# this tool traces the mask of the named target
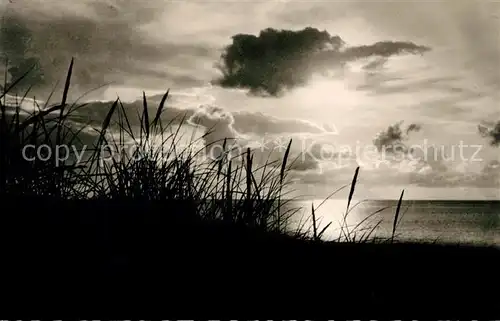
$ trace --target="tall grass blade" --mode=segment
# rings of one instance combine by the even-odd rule
[[[404,194],[404,190],[402,190],[397,206],[394,219],[393,225],[391,239],[391,243],[392,241],[393,243],[396,230],[398,223],[399,216],[401,208],[402,201]]]
[[[226,203],[224,216],[224,220],[227,222],[232,220],[232,196],[231,191],[232,193],[231,177],[231,173],[232,161],[230,160],[228,164],[226,182]]]
[[[282,184],[283,181],[286,168],[287,161],[288,159],[291,146],[292,142],[292,139],[290,139],[290,140],[284,155],[282,164],[280,172],[280,183]]]
[[[222,155],[221,155],[219,160],[218,161],[218,165],[217,178],[219,178],[222,171],[223,163],[224,163],[224,159],[226,155],[225,152],[226,150],[227,138],[224,138],[223,144],[222,147]]]
[[[252,160],[250,148],[247,148],[246,157],[246,171],[245,175],[246,181],[246,192],[245,221],[251,217],[252,211],[252,198],[251,200],[252,190],[251,186],[252,184]]]
[[[318,237],[317,232],[317,227],[315,211],[314,204],[311,204],[312,215],[313,233],[314,240],[317,240]]]
[[[4,75],[4,79],[3,94],[6,94],[7,92],[7,87],[8,69],[9,69],[8,66],[9,62],[8,57],[6,57],[5,64]],[[5,117],[5,108],[6,100],[4,97],[4,103],[2,104],[0,104],[1,106],[2,117]]]
[[[57,144],[56,142],[57,146],[61,143],[60,138],[63,124],[63,120],[64,112],[66,104],[69,91],[74,63],[74,58],[72,58],[68,70],[67,74],[64,88],[61,103],[61,107],[59,117],[58,129],[56,138]]]
[[[61,107],[60,105],[56,105],[44,110],[39,111],[38,113],[33,115],[29,118],[21,123],[19,130],[23,130],[27,128],[29,126],[36,122],[42,121],[44,117],[51,113],[60,109]]]
[[[320,232],[318,235],[318,239],[322,239],[321,238],[326,230],[331,226],[332,222],[329,222]]]
[[[357,179],[359,172],[360,167],[358,166],[355,171],[354,177],[353,177],[349,194],[348,199],[347,207],[347,211],[349,211],[350,206],[354,193],[357,180]]]
[[[68,95],[70,86],[73,69],[74,63],[74,56],[71,60],[67,75],[64,88],[61,104],[62,106],[66,105]]]
[[[162,98],[158,108],[154,119],[152,124],[154,125],[152,126],[156,126],[159,121],[165,105],[167,99],[169,94],[170,89],[168,89]]]
[[[150,128],[148,107],[146,95],[144,91],[143,92],[143,118],[144,124],[143,124],[146,136],[146,142],[149,138],[150,132]]]
[[[115,100],[107,114],[105,118],[101,127],[101,131],[99,137],[99,142],[97,146],[100,146],[105,139],[105,137],[106,133],[111,121],[112,115],[113,115],[118,104],[118,100],[119,99]]]

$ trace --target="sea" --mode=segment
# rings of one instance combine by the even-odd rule
[[[401,204],[394,235],[394,240],[409,241],[470,244],[500,245],[500,201],[446,200],[404,200]],[[322,238],[330,240],[341,239],[354,241],[369,238],[392,239],[394,224],[399,200],[376,200],[352,201],[347,211],[347,200],[331,199],[325,200],[301,201],[301,208],[292,220],[292,225],[295,229],[300,226],[309,229],[309,233],[313,233],[312,220],[312,206],[315,206],[315,215],[317,223],[317,233],[319,233],[329,224],[328,228],[323,232]]]

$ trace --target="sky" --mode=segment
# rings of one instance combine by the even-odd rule
[[[94,98],[113,100],[117,94],[123,99],[133,101],[144,89],[148,95],[156,95],[172,87],[172,107],[195,113],[203,126],[219,119],[217,137],[232,133],[254,147],[266,142],[279,146],[292,137],[294,152],[306,154],[298,163],[293,178],[300,193],[320,198],[350,181],[356,166],[361,164],[359,198],[397,198],[404,188],[409,198],[500,199],[500,169],[494,161],[499,160],[498,149],[478,133],[478,124],[500,121],[500,3],[492,1],[458,0],[416,1],[301,1],[297,0],[251,1],[80,0],[71,2],[59,0],[1,0],[3,17],[15,17],[29,29],[33,39],[30,49],[50,72],[52,84],[61,80],[72,56],[76,58],[74,94],[105,84],[112,83],[94,94]],[[251,97],[241,90],[222,89],[208,84],[219,73],[214,67],[223,47],[231,43],[231,36],[240,33],[256,34],[267,27],[298,30],[310,26],[340,36],[351,46],[369,44],[384,40],[407,41],[431,47],[431,51],[423,55],[393,56],[372,71],[363,68],[369,61],[351,62],[340,76],[314,77],[305,87],[296,89],[279,98]],[[422,163],[406,159],[389,165],[374,166],[374,157],[353,155],[355,148],[372,149],[375,136],[390,132],[389,127],[401,122],[402,133],[411,124],[418,124],[420,129],[401,136],[406,145],[426,151],[430,145],[446,150],[446,154]],[[343,156],[333,159],[318,158],[306,145],[333,148],[337,152],[344,147]]]

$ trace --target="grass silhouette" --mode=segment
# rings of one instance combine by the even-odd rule
[[[77,293],[87,301],[129,309],[131,304],[146,305],[161,299],[166,291],[171,295],[164,303],[173,308],[183,302],[227,309],[246,306],[281,305],[274,300],[283,300],[294,310],[303,303],[316,303],[326,307],[355,303],[365,307],[380,308],[407,307],[417,303],[437,307],[493,307],[496,296],[490,292],[499,288],[496,267],[499,257],[497,248],[396,242],[396,228],[401,219],[402,192],[395,214],[391,238],[382,240],[373,236],[379,223],[366,226],[367,218],[353,227],[348,225],[346,217],[356,205],[351,206],[359,173],[357,167],[351,184],[341,234],[336,241],[322,240],[331,223],[321,226],[316,214],[318,207],[311,207],[312,226],[301,225],[294,230],[289,223],[298,210],[287,196],[289,192],[288,173],[293,163],[289,156],[292,140],[288,145],[281,163],[271,162],[255,166],[250,148],[239,154],[228,138],[220,142],[223,152],[215,158],[204,158],[196,138],[187,146],[180,143],[180,125],[173,131],[170,123],[163,123],[162,116],[169,94],[168,90],[153,114],[144,93],[142,111],[138,112],[141,128],[131,126],[130,116],[119,99],[112,104],[90,147],[79,138],[87,126],[76,129],[71,120],[72,113],[86,105],[67,102],[74,64],[72,59],[68,72],[61,102],[53,105],[34,106],[35,112],[28,114],[17,104],[11,107],[1,102],[0,137],[0,198],[3,204],[0,219],[3,264],[1,273],[9,300],[27,300],[34,306],[51,306],[36,289],[57,288],[57,302],[73,307],[84,303],[72,301],[70,294]],[[62,145],[81,147],[64,156],[52,152]],[[132,154],[117,153],[132,143],[136,148]],[[452,301],[452,306],[442,302],[443,295]],[[103,150],[120,157],[104,157]],[[44,146],[45,154],[33,154]],[[0,97],[0,101],[7,96],[8,88]],[[320,289],[327,289],[329,293],[320,295]],[[484,284],[491,284],[491,291],[484,288]],[[85,158],[76,157],[84,151]],[[472,261],[474,266],[465,268]]]
[[[281,233],[296,237],[307,238],[302,228],[290,235],[288,227],[290,218],[298,209],[285,209],[286,205],[293,200],[287,197],[287,175],[294,161],[289,162],[291,139],[280,164],[275,161],[255,166],[250,148],[239,154],[234,154],[227,138],[210,144],[222,143],[223,153],[216,158],[210,158],[200,161],[203,150],[195,140],[184,147],[179,147],[180,129],[184,120],[173,131],[170,123],[164,124],[161,117],[170,92],[164,95],[153,117],[149,116],[150,110],[145,92],[143,96],[143,106],[139,130],[134,130],[126,110],[119,99],[112,104],[100,128],[94,129],[98,135],[90,148],[78,138],[85,126],[75,129],[71,121],[72,113],[81,108],[85,108],[85,104],[68,105],[67,100],[73,66],[72,59],[68,72],[61,102],[55,105],[35,106],[37,111],[30,115],[21,117],[21,101],[15,106],[1,105],[1,169],[2,180],[0,194],[3,198],[22,197],[48,197],[59,200],[113,201],[172,202],[184,208],[179,209],[183,215],[235,224],[239,224],[269,232]],[[318,234],[314,206],[312,210],[314,233],[311,238],[318,241],[330,225],[325,226]],[[357,168],[349,195],[347,214],[352,200],[359,168]],[[85,161],[76,162],[76,154],[86,152]],[[132,144],[136,145],[133,154],[121,153]],[[350,240],[351,231],[344,231],[345,241]],[[60,146],[68,146],[63,155]],[[118,135],[110,135],[109,131],[116,131]],[[8,114],[7,108],[14,112]]]

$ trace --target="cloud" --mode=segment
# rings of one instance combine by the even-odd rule
[[[318,169],[320,164],[316,146],[310,151],[300,143],[305,141],[303,134],[320,135],[328,132],[313,123],[291,119],[282,119],[268,116],[262,113],[240,112],[231,113],[217,106],[211,105],[200,105],[188,119],[189,124],[203,127],[204,134],[203,138],[207,154],[211,157],[215,158],[220,156],[226,139],[226,151],[232,150],[232,157],[238,156],[250,148],[253,154],[255,163],[261,165],[269,163],[273,166],[280,166],[290,139],[294,142],[291,147],[288,165],[292,171],[306,171]],[[298,129],[300,127],[302,134]]]
[[[426,52],[431,50],[430,47],[415,44],[411,42],[399,41],[381,41],[370,45],[366,45],[350,47],[345,49],[340,55],[346,60],[351,60],[360,59],[373,56],[385,57],[386,58],[394,55],[405,54],[422,54]]]
[[[343,39],[338,36],[333,36],[326,31],[321,31],[315,28],[309,27],[300,30],[280,30],[269,28],[262,30],[258,36],[247,34],[237,34],[232,37],[232,43],[225,48],[218,66],[223,75],[213,82],[224,87],[246,88],[255,94],[268,94],[272,96],[280,96],[286,90],[305,85],[313,74],[339,67],[350,61],[376,56],[383,58],[401,54],[422,54],[430,50],[429,47],[418,45],[411,42],[393,41],[382,41],[369,45],[347,47]],[[377,65],[383,64],[382,60]]]
[[[66,3],[62,6],[60,1],[48,1],[48,6],[54,10],[39,9],[29,4],[20,5],[5,12],[5,17],[0,37],[8,39],[7,46],[2,46],[2,52],[18,60],[23,58],[32,57],[38,59],[44,74],[44,84],[38,83],[40,88],[34,88],[33,93],[39,96],[55,85],[58,80],[63,82],[71,57],[75,57],[75,66],[70,94],[76,96],[95,87],[109,83],[147,88],[167,87],[174,83],[184,85],[194,85],[204,83],[206,75],[202,73],[194,74],[188,72],[186,68],[200,59],[211,57],[213,48],[198,44],[181,44],[165,41],[160,43],[151,41],[149,36],[141,30],[141,26],[158,17],[163,11],[150,4],[146,5],[141,2],[124,0],[104,1],[106,2],[84,1],[78,5],[78,14],[69,12],[73,6]],[[23,34],[28,41],[14,41],[12,36],[14,32]],[[186,62],[185,55],[189,56],[192,60]],[[28,48],[23,50],[28,42]]]
[[[203,105],[198,108],[188,120],[190,124],[204,127],[204,132],[203,139],[207,154],[215,159],[222,154],[222,148],[227,146],[226,151],[235,145],[243,137],[233,128],[234,120],[233,115],[216,106],[208,105]],[[224,141],[226,141],[226,146],[224,146]]]
[[[459,170],[459,168],[450,166],[445,170],[436,170],[434,169],[417,171],[410,173],[410,183],[425,187],[460,187],[467,188],[471,187],[480,188],[498,188],[500,181],[500,164],[498,160],[493,160],[488,162],[487,162],[479,172]]]
[[[268,134],[304,133],[314,133],[316,134],[325,133],[325,129],[309,121],[297,119],[284,119],[275,117],[259,112],[238,111],[233,113],[233,116],[235,120],[234,128],[238,131],[243,133]]]
[[[426,79],[416,79],[418,80],[407,79],[403,77],[397,79],[387,78],[369,87],[374,90],[376,94],[406,93],[420,92],[424,90],[440,88],[446,91],[453,92],[462,91],[470,94],[474,93],[470,89],[464,88],[455,88],[450,85],[453,81],[457,81],[461,78],[457,76],[437,76],[433,77],[426,77]]]
[[[493,188],[500,184],[500,161],[496,159],[488,160],[470,158],[462,159],[463,155],[454,150],[455,146],[444,146],[429,144],[425,141],[423,145],[410,145],[406,142],[409,138],[409,133],[419,131],[422,127],[417,124],[410,124],[406,129],[402,128],[402,121],[389,127],[378,134],[373,143],[381,155],[383,163],[373,168],[370,172],[387,173],[383,175],[394,175],[398,178],[390,179],[392,184],[402,184],[405,179],[408,183],[423,187],[460,187]],[[492,144],[498,136],[497,124],[488,124],[491,126],[479,126],[480,133],[484,136],[492,138]],[[391,157],[398,154],[401,158]],[[387,183],[388,176],[383,183]]]
[[[490,144],[493,146],[499,146],[500,144],[500,121],[499,121],[495,123],[489,122],[482,122],[484,123],[478,125],[478,130],[481,136],[486,137],[490,140]]]
[[[106,117],[114,102],[112,101],[93,101],[88,103],[78,104],[71,108],[69,119],[80,124],[86,124],[90,126],[98,128]],[[141,99],[133,102],[119,102],[118,106],[111,118],[111,127],[117,130],[121,127],[118,125],[126,120],[122,116],[126,116],[127,120],[131,127],[138,128],[141,126],[140,117],[143,110],[143,103]],[[188,119],[195,111],[187,109],[181,109],[170,106],[167,99],[166,107],[162,110],[161,119],[163,125],[177,126],[182,124],[186,125]],[[148,103],[148,110],[151,117],[156,114],[158,105]],[[126,124],[122,124],[126,127]]]
[[[419,131],[421,128],[421,126],[417,124],[410,124],[404,131],[401,127],[403,122],[399,122],[399,123],[389,126],[386,130],[382,131],[374,138],[373,143],[379,152],[400,152],[407,153],[407,146],[403,142],[408,139],[408,134],[413,131]]]
[[[361,191],[380,188],[385,192],[396,189],[395,198],[400,193],[400,189],[404,189],[411,194],[423,187],[427,194],[434,197],[433,192],[434,188],[459,188],[468,192],[484,190],[486,194],[498,189],[500,182],[500,163],[497,159],[485,163],[482,169],[478,171],[463,170],[462,166],[451,166],[445,171],[436,170],[425,164],[412,165],[405,162],[377,168],[367,168],[361,165],[361,173],[358,181]],[[357,165],[353,162],[352,166],[338,167],[322,167],[321,170],[302,172],[291,172],[291,179],[299,185],[304,184],[308,185],[308,192],[314,191],[315,197],[326,195],[342,185],[351,183],[354,170]],[[391,195],[384,193],[378,196],[385,198]],[[445,196],[453,195],[454,191],[450,190],[451,194]],[[461,164],[466,166],[469,164]],[[409,168],[405,168],[408,164]],[[498,196],[498,192],[494,195]]]
[[[445,146],[440,146],[432,144],[428,144],[426,140],[422,144],[408,145],[409,136],[411,132],[419,132],[421,129],[421,125],[413,123],[407,126],[406,129],[402,128],[403,121],[390,126],[385,130],[380,132],[372,142],[380,154],[379,167],[395,170],[397,174],[408,173],[410,180],[419,183],[437,180],[442,181],[443,179],[442,175],[449,177],[455,177],[452,166],[450,162],[456,161],[455,157],[457,157],[454,150],[449,151]],[[449,147],[454,149],[454,146]]]

